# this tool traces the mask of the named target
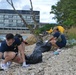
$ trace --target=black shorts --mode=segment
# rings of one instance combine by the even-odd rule
[[[65,47],[66,43],[60,42],[56,42],[56,45],[61,48],[64,47]]]

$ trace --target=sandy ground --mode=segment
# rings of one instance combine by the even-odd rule
[[[22,68],[21,65],[13,63],[10,68],[6,71],[0,71],[0,75],[76,75],[76,46],[75,46],[71,48],[66,49],[68,48],[61,49],[63,50],[58,54],[60,55],[54,55],[53,52],[50,51],[48,52],[43,53],[43,59],[42,63],[35,64],[31,65],[30,66],[26,68]],[[34,49],[35,45],[34,43],[34,45],[26,46],[26,52],[25,50],[26,54],[31,54]]]
[[[46,52],[42,54],[43,56],[43,61],[40,63],[36,64],[32,64],[28,67],[26,68],[22,68],[22,66],[21,65],[16,63],[12,63],[12,64],[8,70],[6,71],[0,71],[0,75],[76,75],[76,46],[75,46],[71,48],[63,48],[61,52],[60,51],[59,55],[54,55],[52,51]],[[35,45],[34,43],[33,45],[27,46],[25,48],[25,53],[27,54],[31,54],[34,49]]]

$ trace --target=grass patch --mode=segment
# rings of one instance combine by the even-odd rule
[[[76,27],[73,27],[67,30],[67,34],[66,34],[68,37],[68,39],[76,39]]]
[[[75,39],[76,41],[76,27],[70,27],[72,28],[65,30],[67,31],[66,35],[68,40],[72,40]],[[72,44],[72,42],[70,42],[70,45],[66,45],[66,48],[70,48],[74,46],[76,46],[76,43]]]

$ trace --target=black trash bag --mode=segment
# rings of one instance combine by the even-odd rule
[[[26,63],[29,64],[35,64],[41,62],[42,62],[42,53],[50,50],[51,48],[51,44],[42,42],[43,41],[38,41],[40,42],[37,42],[34,50],[32,54],[28,56],[27,55],[25,56],[26,60]]]
[[[44,52],[50,51],[52,44],[48,42],[44,42],[40,41],[36,43],[36,48],[34,49],[39,50],[43,53]]]
[[[42,53],[45,52],[50,51],[52,45],[50,45],[52,44],[47,42],[46,44],[45,42],[41,45],[40,49]]]
[[[40,51],[34,51],[31,55],[27,56],[28,55],[25,56],[26,60],[26,63],[29,64],[35,64],[41,62],[42,62],[42,52]]]

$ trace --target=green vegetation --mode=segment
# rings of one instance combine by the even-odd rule
[[[71,27],[71,28],[67,30],[67,34],[66,34],[68,37],[68,39],[76,39],[76,27]]]
[[[66,28],[65,31],[66,32],[65,35],[67,36],[68,40],[72,39],[76,39],[76,27],[71,27],[70,29]],[[50,25],[46,25],[41,28],[40,28],[36,30],[35,31],[36,34],[39,34],[44,32],[50,29],[51,28],[55,27],[56,26],[58,25],[54,24],[56,25],[48,24]]]
[[[55,15],[54,19],[56,19],[58,24],[62,25],[64,25],[62,26],[66,28],[68,33],[66,34],[68,37],[68,39],[76,39],[76,0],[58,0],[60,1],[56,3],[58,4],[52,6],[52,12],[51,10],[50,14],[54,14]],[[73,27],[73,28],[72,29],[72,27]],[[69,28],[71,29],[68,29]]]
[[[48,24],[46,25],[45,25],[42,27],[36,30],[35,31],[36,34],[42,33],[50,29],[51,28],[52,28],[58,24]]]
[[[76,0],[60,0],[57,4],[52,6],[52,11],[49,13],[54,14],[55,14],[55,15],[54,19],[58,19],[57,20],[58,23],[67,27],[71,26],[75,26],[76,24]]]
[[[60,25],[61,25],[66,28],[67,32],[66,34],[68,37],[68,39],[76,39],[76,0],[58,0],[60,1],[56,3],[58,4],[52,6],[52,12],[51,10],[50,14],[54,14],[56,16],[53,18],[57,20],[57,24]],[[41,33],[50,29],[51,28],[52,28],[56,25],[54,25],[48,24],[50,25],[46,25],[41,28],[40,28],[34,32],[36,32],[36,34],[37,34]],[[71,29],[68,29],[69,28]]]

